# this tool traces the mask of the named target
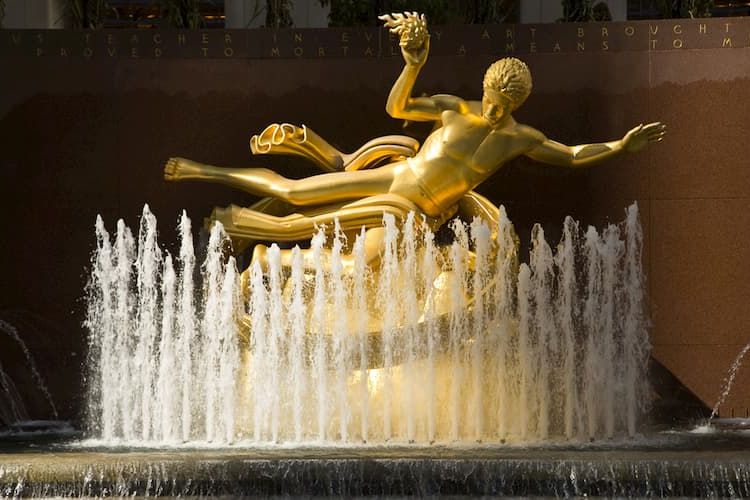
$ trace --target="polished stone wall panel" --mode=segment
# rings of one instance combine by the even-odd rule
[[[184,207],[198,227],[214,205],[250,204],[254,197],[217,185],[163,182],[162,165],[167,158],[178,155],[226,166],[267,166],[293,178],[316,173],[315,167],[292,158],[250,156],[249,137],[275,121],[305,124],[346,152],[379,135],[405,133],[422,140],[430,130],[428,124],[404,124],[385,115],[387,93],[403,65],[394,42],[383,30],[230,31],[232,43],[214,31],[205,45],[201,32],[139,32],[135,42],[131,32],[94,32],[87,43],[82,33],[53,33],[39,42],[38,32],[0,32],[0,198],[2,202],[0,261],[0,316],[19,326],[66,418],[79,416],[85,339],[81,325],[85,309],[83,294],[97,213],[112,231],[119,217],[136,229],[143,204],[148,202],[159,219],[161,242],[175,253],[177,217]],[[616,139],[641,121],[662,120],[670,127],[665,143],[634,156],[623,156],[591,170],[573,171],[536,164],[524,157],[511,162],[477,190],[507,207],[527,252],[532,224],[541,223],[551,244],[557,241],[564,216],[570,213],[585,226],[622,221],[626,206],[638,200],[644,231],[644,260],[650,303],[654,356],[708,405],[713,405],[732,358],[747,342],[750,228],[750,77],[750,19],[715,19],[575,25],[434,28],[432,54],[415,87],[415,95],[444,92],[479,99],[484,70],[494,59],[512,53],[528,62],[535,78],[535,91],[515,117],[568,144]],[[743,415],[750,406],[750,384],[741,377],[721,413]],[[1,358],[4,368],[21,374],[23,360]],[[583,28],[584,51],[579,49],[579,28]]]

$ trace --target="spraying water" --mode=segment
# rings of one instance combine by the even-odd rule
[[[240,280],[234,260],[227,257],[228,240],[219,223],[213,227],[199,285],[193,282],[196,266],[189,221],[184,213],[180,221],[181,247],[177,261],[158,248],[155,216],[145,207],[137,242],[120,220],[114,242],[97,219],[97,247],[89,288],[90,373],[89,427],[107,442],[149,443],[202,442],[225,444],[249,440],[254,443],[490,442],[599,439],[635,435],[647,389],[642,382],[649,351],[640,262],[642,238],[635,205],[621,226],[610,225],[601,233],[590,227],[583,236],[572,218],[565,221],[562,240],[553,251],[540,226],[534,229],[529,263],[518,264],[516,234],[502,207],[497,228],[476,219],[471,225],[453,221],[454,242],[439,248],[430,229],[412,215],[402,221],[384,216],[382,257],[376,267],[367,262],[363,234],[344,235],[337,226],[316,232],[306,258],[298,247],[284,260],[278,247],[272,245],[263,264],[256,260]]]
[[[23,353],[34,380],[47,401],[53,414],[54,418],[58,417],[57,409],[46,385],[42,377],[37,368],[35,361],[28,348],[19,335],[18,331],[14,326],[7,322],[0,319],[0,331],[11,337],[19,346]],[[9,383],[9,379],[0,367],[0,378],[2,378],[2,387],[5,393],[8,394],[9,402],[19,398],[9,397],[12,393]],[[11,408],[18,406],[11,403]]]
[[[21,421],[28,420],[29,416],[24,403],[13,382],[9,375],[7,375],[0,364],[0,423],[6,425]]]
[[[713,408],[708,420],[708,425],[710,425],[712,420],[717,416],[720,406],[724,403],[730,392],[735,378],[745,356],[750,349],[750,343],[744,347],[736,357],[731,366],[720,396]]]

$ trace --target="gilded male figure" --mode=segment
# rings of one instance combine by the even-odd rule
[[[380,17],[392,31],[400,36],[400,45],[405,64],[389,95],[385,110],[394,118],[415,121],[431,121],[439,124],[427,138],[414,156],[373,169],[327,173],[296,180],[288,179],[270,170],[261,168],[220,168],[180,158],[169,159],[163,173],[167,180],[203,180],[222,183],[263,197],[276,197],[304,210],[308,207],[331,206],[330,216],[339,219],[344,226],[351,228],[366,215],[380,217],[385,210],[402,216],[413,210],[435,220],[455,213],[457,204],[467,203],[492,218],[496,210],[487,200],[471,191],[512,159],[524,155],[541,162],[572,168],[586,167],[624,152],[638,152],[649,143],[662,141],[666,126],[657,122],[635,127],[621,139],[603,143],[568,146],[547,138],[542,132],[516,121],[511,114],[528,98],[532,88],[531,74],[526,64],[515,58],[503,58],[492,64],[484,76],[482,101],[472,101],[445,94],[422,97],[412,97],[414,84],[428,57],[430,42],[423,17],[413,12]],[[306,216],[275,217],[245,209],[239,224],[278,228],[278,234],[313,231],[314,219]],[[380,225],[372,225],[365,234],[368,259],[378,259],[384,230]],[[265,247],[258,246],[254,258],[263,258]],[[291,263],[290,252],[285,251],[282,256],[283,264]]]

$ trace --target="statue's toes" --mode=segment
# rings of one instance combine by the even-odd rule
[[[164,167],[164,175],[165,179],[170,180],[176,179],[179,174],[179,165],[176,158],[170,158],[166,163]]]

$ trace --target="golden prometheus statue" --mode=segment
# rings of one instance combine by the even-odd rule
[[[353,154],[345,154],[337,150],[309,129],[288,124],[273,124],[250,140],[253,154],[289,154],[305,157],[329,172],[297,180],[289,179],[265,168],[227,168],[208,165],[182,158],[170,158],[163,171],[167,181],[197,180],[221,183],[265,198],[248,209],[235,206],[214,210],[211,220],[220,220],[240,251],[256,240],[287,241],[310,239],[317,226],[338,222],[344,232],[366,228],[365,245],[367,262],[378,263],[384,236],[382,219],[385,212],[403,218],[411,211],[424,216],[430,226],[437,227],[456,214],[483,217],[495,228],[500,210],[490,201],[472,190],[514,158],[523,155],[544,163],[573,168],[587,167],[624,152],[638,152],[650,143],[663,140],[667,127],[660,122],[641,124],[627,132],[622,139],[601,143],[568,146],[547,138],[542,132],[517,122],[511,114],[528,98],[532,88],[531,74],[526,64],[515,58],[503,58],[492,64],[485,72],[482,101],[472,101],[445,94],[413,98],[412,89],[429,53],[430,40],[424,15],[406,13],[380,16],[391,32],[398,35],[405,64],[389,95],[385,110],[393,117],[406,120],[436,122],[436,127],[421,146],[411,137],[389,136],[373,139]],[[265,261],[266,246],[256,244],[252,260]],[[282,265],[291,265],[291,250],[282,250]],[[305,254],[305,267],[313,268],[312,256],[309,252]],[[351,267],[351,261],[344,256],[344,266]]]

